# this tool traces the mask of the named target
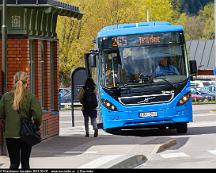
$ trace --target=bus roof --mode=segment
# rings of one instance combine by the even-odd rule
[[[134,34],[153,33],[164,32],[168,32],[183,31],[183,27],[180,25],[172,25],[171,23],[167,22],[143,22],[139,23],[123,24],[122,24],[107,26],[101,29],[98,34],[97,37],[101,37],[118,36]]]

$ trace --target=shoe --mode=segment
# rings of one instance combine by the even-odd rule
[[[94,132],[94,137],[97,137],[98,135],[98,130],[97,128]]]
[[[85,137],[89,137],[89,135],[90,134],[86,133]]]

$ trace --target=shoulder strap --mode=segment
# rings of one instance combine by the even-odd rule
[[[3,109],[4,115],[4,119],[6,119],[5,106],[5,101],[4,94],[2,100],[3,98],[3,108],[4,110]]]
[[[21,115],[21,111],[19,110],[17,110],[17,114],[18,113],[20,118],[22,119],[24,117]]]

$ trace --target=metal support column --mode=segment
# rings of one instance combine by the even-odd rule
[[[6,3],[7,5],[7,0],[3,0],[2,3],[2,93],[3,95],[6,91],[7,83],[7,29],[6,20],[7,16],[6,13],[7,15],[6,7],[7,9]],[[1,155],[6,155],[6,147],[4,138],[1,140],[3,140],[3,144],[1,146]],[[2,138],[3,136],[3,129],[2,131]]]
[[[7,82],[7,33],[6,18],[7,18],[6,14],[7,14],[6,10],[6,6],[7,0],[3,0],[2,17],[2,93],[5,93],[6,92]]]

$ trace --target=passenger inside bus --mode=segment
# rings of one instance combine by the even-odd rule
[[[109,67],[106,71],[105,80],[105,86],[109,88],[116,87],[118,83],[118,79],[119,80],[116,73],[115,72],[115,71],[110,68]]]
[[[106,72],[106,87],[113,87],[114,85],[113,79],[113,75],[111,69],[108,69]]]
[[[176,67],[170,64],[169,59],[168,57],[162,57],[160,60],[159,64],[155,71],[155,77],[169,75],[178,75],[180,74]]]

